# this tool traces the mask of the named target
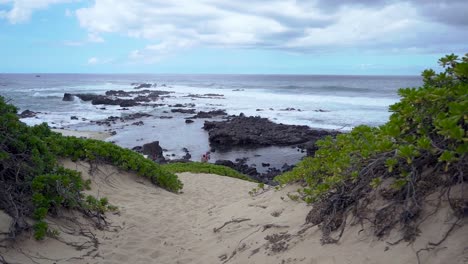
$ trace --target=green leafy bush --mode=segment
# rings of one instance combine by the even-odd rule
[[[226,176],[253,182],[257,182],[246,175],[242,174],[231,168],[225,166],[217,165],[209,163],[193,162],[188,162],[186,163],[171,163],[162,165],[163,169],[173,173],[191,172],[196,173],[207,173],[214,174],[222,176]]]
[[[421,186],[432,185],[432,190],[442,183],[450,185],[466,180],[468,161],[467,157],[468,147],[467,123],[468,119],[468,54],[461,58],[451,54],[439,60],[440,65],[445,68],[444,72],[437,74],[432,70],[425,70],[422,74],[424,85],[418,88],[407,88],[398,90],[401,100],[389,108],[392,113],[388,122],[380,127],[357,126],[351,132],[334,137],[327,137],[317,142],[318,149],[313,157],[306,158],[291,171],[276,177],[277,181],[282,184],[298,181],[304,182],[306,186],[301,192],[306,202],[319,202],[322,209],[313,212],[321,216],[311,222],[325,226],[331,231],[339,227],[343,220],[337,221],[336,217],[343,217],[339,212],[344,212],[351,206],[355,206],[361,198],[387,178],[393,178],[394,197],[398,197],[400,203],[410,205],[409,198],[418,201],[429,191]],[[415,218],[418,210],[412,204],[403,214],[407,216],[400,218],[408,221],[408,214]],[[444,174],[451,175],[446,179],[438,181],[428,177]],[[423,172],[431,169],[431,176],[425,176]],[[327,218],[331,213],[335,214],[334,218]]]
[[[106,162],[115,165],[124,170],[128,170],[135,171],[138,175],[149,178],[154,184],[173,192],[177,192],[182,189],[183,185],[176,175],[164,169],[158,164],[129,149],[122,148],[114,144],[97,140],[84,139],[73,137],[62,137],[55,135],[45,139],[53,149],[54,153],[61,157],[69,157],[73,160],[84,159],[92,161],[96,160]]]
[[[177,192],[183,187],[176,175],[165,170],[159,165],[130,150],[119,147],[113,144],[94,140],[81,139],[72,137],[64,137],[57,133],[52,132],[46,124],[30,127],[19,121],[17,114],[17,108],[7,103],[4,98],[0,96],[0,208],[13,217],[15,224],[11,238],[22,231],[31,228],[26,217],[33,217],[36,221],[33,227],[36,239],[42,239],[47,235],[55,232],[48,230],[48,224],[44,221],[47,215],[57,215],[60,209],[65,208],[79,210],[89,217],[101,219],[103,214],[107,211],[117,210],[115,206],[109,204],[106,198],[97,198],[90,196],[86,196],[81,192],[89,186],[89,181],[84,181],[78,172],[66,169],[60,166],[57,161],[58,158],[70,157],[75,160],[80,159],[91,161],[101,161],[116,165],[125,170],[131,170],[142,176],[150,178],[152,182],[170,191]]]

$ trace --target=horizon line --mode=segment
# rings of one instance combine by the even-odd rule
[[[270,75],[285,76],[373,76],[377,77],[381,76],[408,77],[421,77],[421,74],[347,74],[325,73],[320,74],[310,73],[143,73],[145,72],[139,73],[91,73],[69,72],[50,72],[46,73],[36,72],[0,72],[0,75],[9,75],[7,74],[16,75],[261,75],[266,76]]]

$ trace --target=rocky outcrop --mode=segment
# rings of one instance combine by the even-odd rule
[[[195,115],[191,117],[189,118],[191,119],[202,118],[209,119],[207,118],[212,118],[218,116],[227,116],[227,114],[225,110],[214,110],[212,111],[207,111],[209,112],[201,111],[199,112]]]
[[[182,109],[179,108],[175,109],[171,109],[171,112],[174,113],[190,114],[195,114],[195,111],[197,110],[193,109]]]
[[[25,110],[18,115],[20,119],[21,118],[30,118],[34,117],[39,113],[28,110]]]
[[[64,95],[62,101],[74,101],[74,95],[69,93],[64,93]]]
[[[181,158],[184,160],[189,161],[191,158],[192,157],[188,149],[184,147],[183,149],[182,147],[182,151],[186,154]]]
[[[270,168],[264,173],[259,173],[256,168],[247,164],[247,158],[241,158],[243,159],[238,159],[234,162],[229,160],[218,160],[214,163],[217,165],[221,165],[229,167],[254,179],[261,182],[271,185],[275,185],[279,184],[275,182],[274,179],[276,176],[290,170],[294,167],[285,163],[281,169],[275,168]]]
[[[121,107],[130,107],[135,106],[140,104],[135,100],[133,99],[112,99],[108,97],[100,95],[96,95],[91,99],[91,103],[94,105],[118,105]],[[84,97],[80,94],[75,95],[85,101],[92,97],[88,94],[87,93]]]
[[[156,162],[160,163],[164,163],[165,161],[164,155],[163,154],[163,150],[159,144],[159,141],[153,141],[155,142],[148,143],[143,145],[141,150],[143,154],[148,155],[148,157]]]
[[[62,100],[65,101],[73,101],[74,97],[77,97],[83,101],[89,102],[90,100],[93,105],[118,105],[121,107],[130,107],[134,106],[141,105],[141,103],[146,103],[159,100],[161,95],[166,95],[172,93],[167,91],[154,91],[150,90],[132,91],[127,92],[122,90],[110,90],[106,91],[105,95],[91,94],[75,94],[65,93]],[[136,96],[135,98],[131,98],[127,99],[124,97],[131,97]]]
[[[256,117],[247,117],[241,114],[240,116],[236,116],[226,121],[213,121],[215,122],[206,121],[203,128],[209,132],[209,140],[212,145],[217,146],[279,146],[286,146],[302,144],[308,142],[314,142],[318,139],[327,135],[335,135],[337,132],[316,129],[312,129],[307,126],[303,126],[279,124],[272,122],[266,118]]]
[[[109,116],[107,119],[101,120],[96,121],[92,120],[91,123],[94,123],[98,125],[102,125],[111,126],[111,124],[116,124],[117,121],[124,122],[142,118],[144,117],[148,117],[152,116],[152,115],[145,113],[133,113],[135,114],[123,115],[122,117],[114,116]]]
[[[133,88],[135,89],[150,88],[153,86],[152,84],[148,83],[144,83],[140,84],[132,84],[134,85],[138,85]]]

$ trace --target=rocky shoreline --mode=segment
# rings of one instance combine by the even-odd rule
[[[102,110],[106,110],[106,107],[122,107],[118,111],[127,111],[142,106],[155,109],[162,115],[145,112],[136,112],[129,114],[121,112],[120,116],[113,115],[101,120],[88,120],[84,117],[70,116],[71,120],[80,120],[99,127],[114,137],[122,127],[133,126],[145,126],[147,121],[154,124],[154,120],[171,119],[182,120],[185,125],[202,122],[202,128],[193,127],[207,132],[210,151],[214,153],[219,151],[228,152],[233,148],[247,148],[253,151],[259,148],[273,146],[288,148],[292,151],[296,150],[303,155],[313,155],[316,141],[325,136],[335,136],[338,132],[330,130],[318,129],[313,129],[307,126],[279,124],[258,116],[230,115],[222,108],[222,104],[213,105],[213,110],[198,109],[197,104],[179,102],[171,104],[165,102],[166,98],[171,97],[172,91],[153,89],[158,85],[143,83],[132,83],[135,89],[133,91],[109,90],[102,94],[78,93],[64,93],[62,101],[71,102],[78,100],[95,106]],[[266,160],[267,156],[255,155],[255,162],[244,156],[232,157],[228,159],[221,158],[209,162],[230,167],[259,181],[270,184],[274,184],[273,177],[290,169],[295,165],[284,163],[272,165]],[[145,155],[160,163],[200,161],[197,156],[193,156],[187,147],[182,147],[183,156],[177,157],[174,153],[170,154],[160,146],[158,141],[154,141],[130,148]],[[192,101],[200,99],[223,99],[225,95],[211,93],[209,94],[190,94],[183,96]],[[24,118],[32,118],[37,113],[27,110],[19,115]],[[285,111],[301,111],[289,106]],[[162,107],[169,110],[157,110]],[[171,88],[164,85],[158,87]]]

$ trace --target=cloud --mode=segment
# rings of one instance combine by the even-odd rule
[[[191,47],[195,43],[185,40],[169,39],[157,44],[148,45],[144,48],[131,51],[128,57],[133,62],[142,62],[146,64],[150,64],[158,62],[167,57],[173,54],[174,52],[183,50]]]
[[[468,17],[465,13],[468,8],[468,1],[464,0],[351,0],[347,1],[335,0],[255,0],[243,1],[221,0],[90,0],[86,6],[76,10],[74,15],[78,19],[80,26],[88,32],[88,39],[78,42],[68,42],[69,46],[103,42],[103,35],[115,34],[143,40],[143,47],[130,52],[129,59],[151,63],[180,50],[198,46],[207,47],[274,49],[302,53],[318,53],[342,51],[359,52],[397,53],[402,52],[439,53],[464,51],[468,42]],[[11,10],[0,12],[0,17],[6,18],[12,23],[27,21],[33,12],[53,4],[67,2],[67,0],[0,0],[0,3],[12,4]]]
[[[88,33],[88,35],[86,39],[81,41],[73,41],[67,40],[63,42],[64,45],[69,46],[82,46],[91,43],[102,43],[106,41],[99,35],[95,33]]]
[[[447,49],[460,48],[468,41],[466,34],[466,17],[462,11],[468,9],[468,2],[459,0],[438,2],[418,0],[406,1],[374,0],[353,0],[349,1],[327,0],[270,0],[251,0],[247,5],[244,1],[212,0],[140,0],[128,1],[106,0],[95,0],[91,6],[77,10],[76,14],[81,26],[91,32],[100,33],[115,33],[141,39],[160,44],[150,45],[141,50],[134,50],[130,57],[141,58],[159,54],[178,48],[176,43],[190,43],[190,46],[216,46],[236,48],[250,48],[279,49],[302,52],[320,52],[341,49],[387,50],[395,52],[409,50],[424,52],[446,52]],[[445,12],[450,10],[451,16]]]
[[[92,57],[88,59],[88,64],[90,65],[94,65],[99,63],[100,62],[98,58],[94,57]]]
[[[4,10],[0,12],[0,18],[7,19],[10,23],[14,24],[26,22],[30,19],[33,12],[38,10],[47,8],[50,5],[54,4],[71,2],[73,0],[1,0],[0,4],[7,4],[11,5],[10,10],[6,11]]]

